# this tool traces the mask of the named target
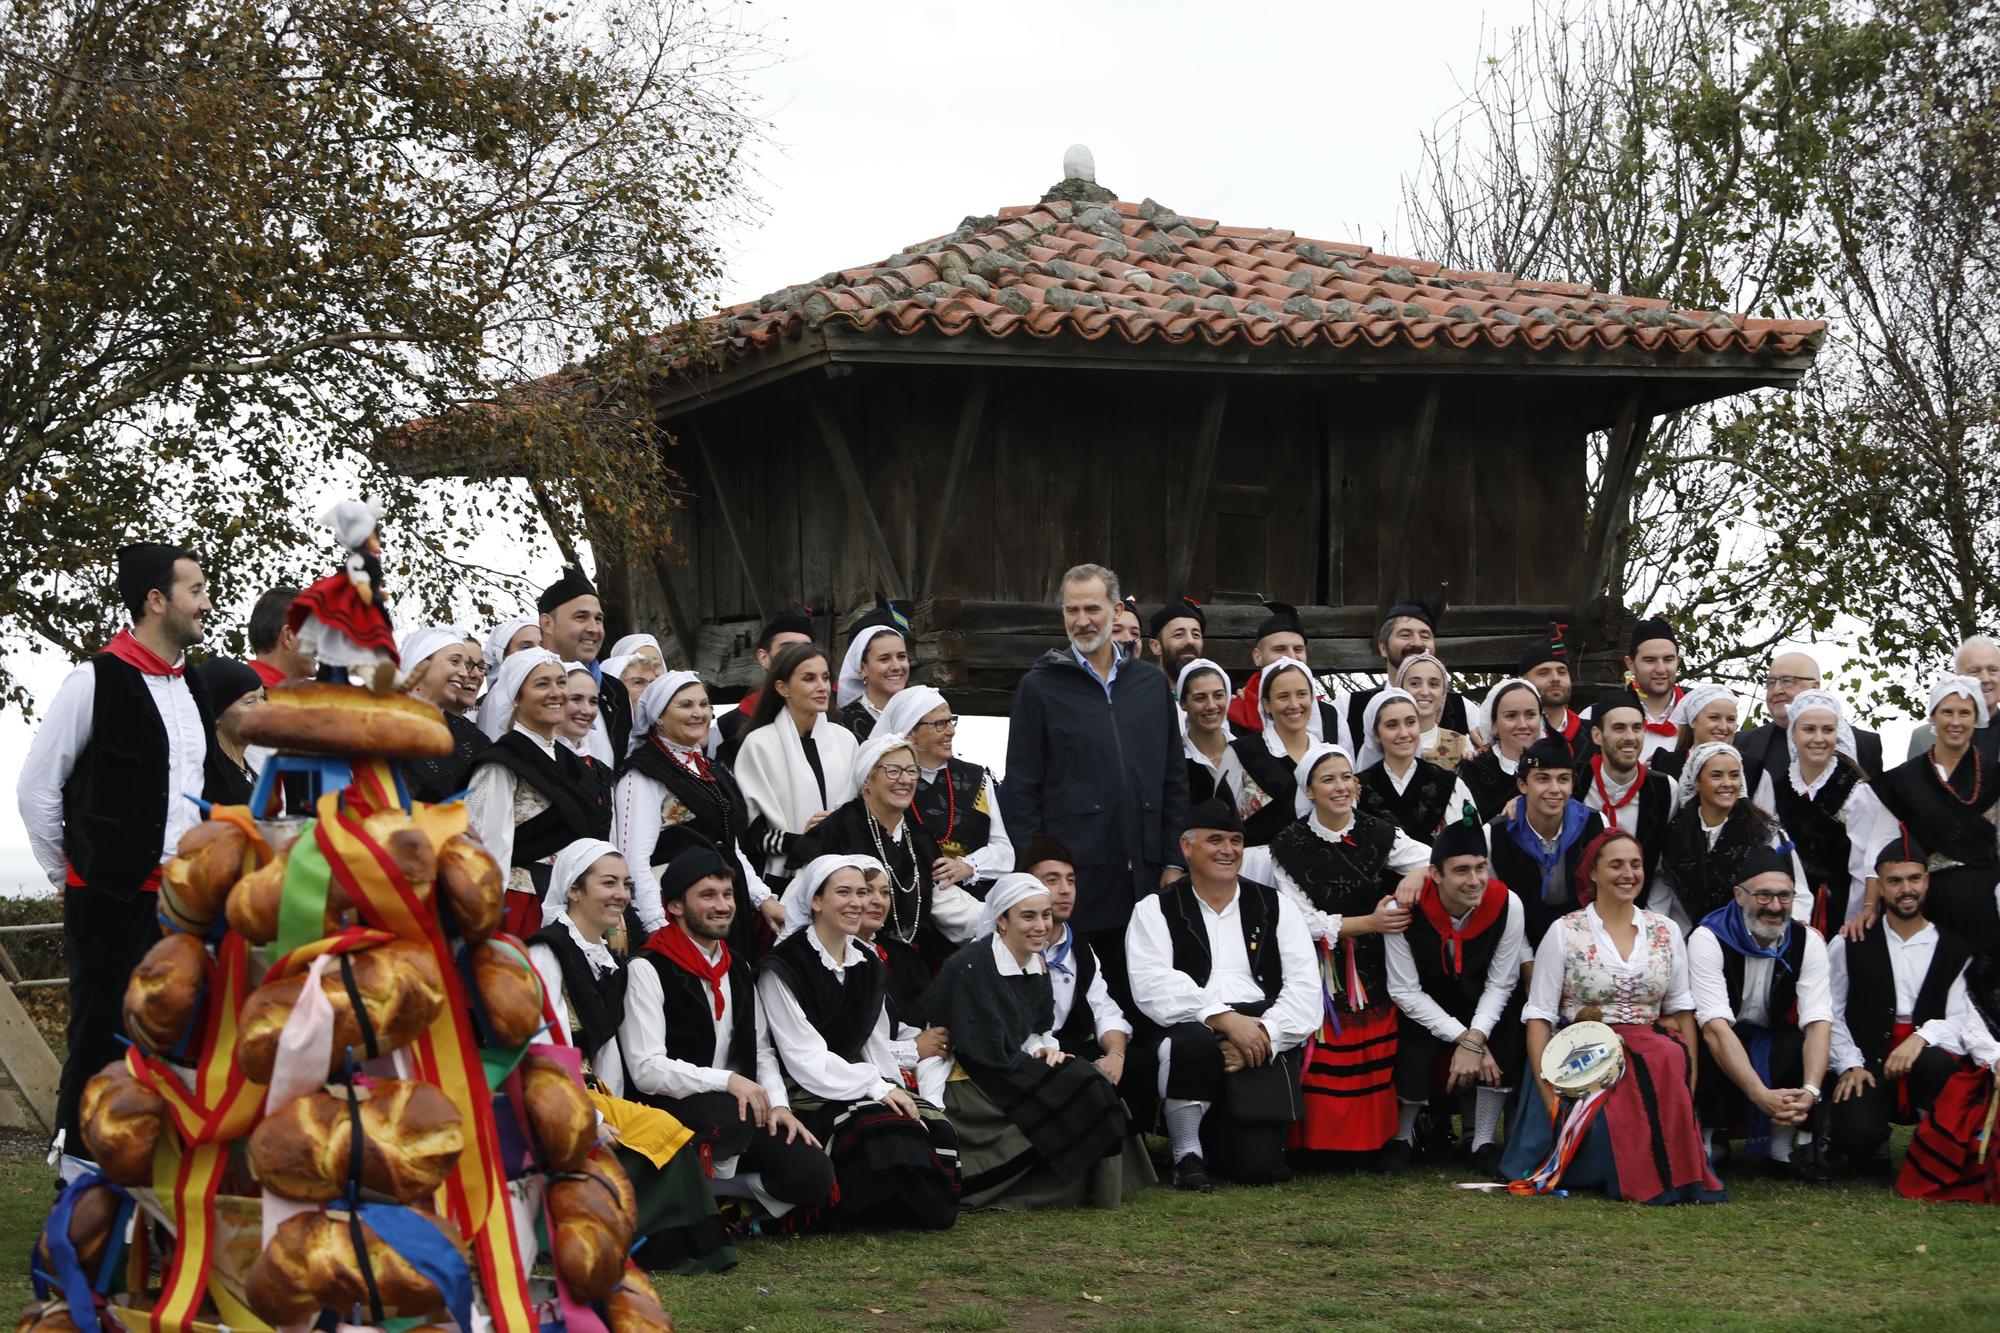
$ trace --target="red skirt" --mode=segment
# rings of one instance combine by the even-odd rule
[[[287,623],[296,632],[309,614],[343,634],[358,646],[383,653],[393,662],[398,659],[392,626],[378,602],[364,602],[354,584],[344,570],[315,582],[299,594],[288,611]]]
[[[524,941],[540,930],[542,923],[542,900],[538,894],[508,890],[503,897],[503,916],[500,931]]]
[[[1966,1063],[1944,1085],[1930,1114],[1918,1124],[1896,1184],[1898,1192],[1912,1199],[1988,1203],[2000,1203],[2000,1150],[1989,1148],[1985,1163],[1978,1161],[1979,1142],[1995,1087],[1993,1072]]]
[[[1394,1005],[1384,1002],[1358,1013],[1343,1016],[1338,1032],[1327,1022],[1307,1044],[1303,1076],[1304,1116],[1291,1127],[1289,1146],[1312,1151],[1371,1152],[1381,1148],[1396,1132],[1400,1118],[1394,1083],[1399,1015]]]

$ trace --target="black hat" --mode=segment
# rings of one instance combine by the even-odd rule
[[[1638,648],[1646,641],[1664,639],[1678,646],[1678,639],[1675,631],[1665,619],[1658,617],[1650,617],[1637,621],[1628,640],[1627,656],[1636,655]]]
[[[1572,770],[1575,765],[1575,756],[1567,739],[1559,734],[1545,734],[1523,751],[1517,763],[1517,777],[1538,769],[1559,770]]]
[[[712,876],[727,876],[729,871],[719,851],[706,837],[691,830],[681,830],[678,840],[680,847],[672,852],[660,880],[662,904],[680,898],[699,882]]]
[[[1180,597],[1169,602],[1154,613],[1149,623],[1151,638],[1159,638],[1167,626],[1175,620],[1185,618],[1194,619],[1205,631],[1206,625],[1205,613],[1200,604],[1187,597]]]
[[[1756,846],[1748,850],[1740,860],[1736,877],[1736,884],[1741,885],[1762,874],[1779,873],[1790,877],[1795,873],[1790,855],[1770,846]]]
[[[894,630],[901,635],[907,636],[910,629],[909,617],[885,597],[877,594],[875,607],[855,620],[849,627],[850,636],[872,627],[882,627]]]
[[[1185,825],[1187,831],[1210,829],[1239,833],[1244,831],[1242,820],[1233,806],[1216,797],[1191,807]]]
[[[246,664],[227,658],[212,658],[190,666],[189,672],[199,684],[213,713],[219,714],[246,696],[263,688],[262,678]]]
[[[1032,867],[1047,861],[1056,861],[1074,866],[1074,857],[1064,844],[1048,834],[1037,834],[1015,857],[1014,870],[1019,873],[1031,873]]]
[[[781,613],[769,620],[762,628],[755,646],[759,649],[768,650],[777,635],[784,633],[800,633],[810,638],[814,633],[811,607],[799,606]]]
[[[154,589],[171,589],[175,564],[181,558],[193,559],[192,555],[179,547],[157,542],[137,542],[119,548],[116,553],[116,580],[120,598],[135,619],[143,613],[148,593]]]
[[[1252,641],[1259,642],[1269,635],[1282,632],[1294,632],[1304,636],[1304,630],[1297,608],[1284,602],[1267,601],[1263,604],[1269,615],[1258,627]]]
[[[580,568],[574,565],[564,566],[563,575],[554,583],[542,591],[537,601],[538,613],[551,613],[563,605],[580,597],[597,595],[597,590]]]
[[[1592,708],[1591,719],[1593,725],[1601,724],[1610,712],[1619,708],[1630,708],[1640,712],[1643,718],[1645,712],[1644,705],[1635,693],[1628,689],[1613,692],[1598,699]]]
[[[1136,619],[1139,615],[1139,602],[1136,596],[1128,594],[1118,599],[1118,605],[1132,612]]]
[[[1384,616],[1385,623],[1401,618],[1414,618],[1422,621],[1435,632],[1438,628],[1448,607],[1449,582],[1439,584],[1438,593],[1432,601],[1426,602],[1410,598],[1390,606]]]
[[[1440,867],[1450,858],[1469,855],[1488,856],[1488,847],[1483,827],[1479,820],[1476,806],[1468,802],[1464,807],[1464,818],[1444,825],[1432,842],[1430,865]]]
[[[1905,824],[1898,823],[1896,836],[1877,853],[1874,863],[1876,870],[1891,862],[1907,862],[1928,866],[1928,855],[1925,849],[1916,842]]]
[[[1536,642],[1523,651],[1519,660],[1518,673],[1524,675],[1539,665],[1551,662],[1561,663],[1567,666],[1570,661],[1565,636],[1568,625],[1551,622],[1548,638]]]

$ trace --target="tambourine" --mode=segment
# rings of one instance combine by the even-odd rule
[[[1626,1061],[1622,1040],[1612,1028],[1600,1022],[1584,1021],[1571,1024],[1553,1035],[1543,1051],[1540,1074],[1562,1097],[1579,1099],[1615,1084],[1625,1071]]]

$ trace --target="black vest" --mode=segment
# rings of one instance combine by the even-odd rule
[[[1536,858],[1517,843],[1505,821],[1497,819],[1488,825],[1491,872],[1522,900],[1525,938],[1530,949],[1537,947],[1552,922],[1575,908],[1575,877],[1586,850],[1602,830],[1601,818],[1593,812],[1572,844],[1564,852],[1556,868],[1557,892],[1554,901],[1545,900],[1542,868]]]
[[[1500,768],[1499,753],[1495,747],[1459,764],[1455,774],[1465,785],[1476,805],[1482,822],[1489,822],[1500,814],[1508,802],[1518,794],[1517,777]]]
[[[669,1058],[705,1068],[718,1068],[712,993],[706,981],[655,950],[645,949],[633,960],[651,965],[659,979],[663,998],[664,1046]],[[751,967],[740,955],[733,955],[728,975],[730,994],[730,1071],[756,1080],[755,983]]]
[[[1928,752],[1919,755],[1875,778],[1871,784],[1889,813],[1908,826],[1915,839],[1932,854],[1944,856],[1968,866],[1989,867],[1999,859],[1994,824],[1983,816],[2000,797],[2000,766],[1973,745],[1952,775],[1949,792],[1938,778]]]
[[[446,711],[444,717],[454,742],[452,753],[441,757],[403,761],[405,777],[413,799],[431,803],[441,802],[464,791],[467,787],[473,762],[491,743],[474,722],[460,714]]]
[[[1633,822],[1630,804],[1620,809],[1620,827],[1636,836],[1641,844],[1645,875],[1650,885],[1670,840],[1674,783],[1648,764],[1639,795],[1637,826]],[[1596,774],[1588,758],[1579,755],[1580,761],[1575,770],[1574,793],[1576,799],[1588,805],[1588,796],[1595,788]],[[1612,825],[1611,816],[1598,812],[1603,827],[1608,830]]]
[[[75,876],[88,886],[127,901],[162,864],[168,801],[184,794],[168,792],[169,754],[166,727],[141,671],[116,657],[102,653],[92,658],[94,693],[90,736],[64,785],[64,850]],[[190,674],[183,679],[194,700],[208,751],[216,749],[213,721],[206,697]]]
[[[1279,912],[1277,891],[1249,880],[1238,880],[1238,917],[1251,972],[1265,996],[1265,1006],[1274,1002],[1282,990],[1284,981],[1282,960],[1276,937]],[[1191,883],[1185,880],[1161,892],[1161,908],[1172,945],[1173,968],[1191,978],[1200,986],[1206,986],[1214,962],[1203,916],[1204,908]]]
[[[1294,807],[1296,765],[1288,757],[1270,754],[1263,733],[1259,732],[1237,737],[1230,743],[1246,774],[1267,796],[1268,802],[1253,814],[1243,814],[1247,846],[1269,845],[1281,831],[1297,819]],[[1246,793],[1234,793],[1236,806],[1241,812]]]
[[[1463,941],[1462,970],[1455,974],[1444,964],[1443,938],[1420,907],[1413,911],[1411,923],[1405,936],[1421,991],[1461,1023],[1470,1024],[1485,988],[1489,968],[1505,932],[1511,905],[1504,904],[1491,926],[1479,935]],[[1517,984],[1510,1006],[1519,1004],[1523,987]]]
[[[1271,844],[1272,857],[1319,912],[1363,916],[1374,911],[1384,895],[1393,890],[1396,876],[1388,869],[1388,858],[1394,846],[1396,829],[1391,823],[1356,811],[1346,836],[1353,841],[1332,842],[1309,828],[1310,817],[1294,821]],[[1381,934],[1353,936],[1356,967],[1365,988],[1374,996],[1387,998],[1386,952]],[[1337,1007],[1347,1006],[1347,990],[1341,986],[1333,997]]]
[[[933,837],[943,855],[964,859],[969,853],[985,847],[991,835],[991,813],[975,808],[987,778],[985,768],[959,758],[951,758],[937,781],[919,781],[911,812],[917,823]]]
[[[856,699],[841,707],[836,716],[836,720],[853,734],[858,742],[864,743],[870,738],[878,720],[869,712],[863,699]]]
[[[633,702],[622,680],[611,674],[601,674],[597,680],[600,702],[600,714],[615,757],[624,755],[628,746],[633,718]]]
[[[1768,1028],[1796,1027],[1796,985],[1811,928],[1795,921],[1792,926],[1790,942],[1781,959],[1774,961],[1765,1008]],[[1732,1011],[1740,1016],[1743,1005],[1743,984],[1747,957],[1724,942],[1720,948],[1726,989]]]
[[[573,751],[560,741],[555,745],[553,761],[531,738],[511,729],[477,758],[474,769],[489,763],[501,764],[550,802],[549,808],[516,827],[511,865],[523,868],[553,855],[580,838],[608,839],[612,822],[609,804],[591,773]]]
[[[1771,781],[1776,815],[1796,846],[1811,891],[1825,886],[1830,896],[1830,919],[1843,921],[1851,888],[1849,869],[1851,845],[1847,827],[1838,817],[1855,788],[1863,781],[1860,770],[1839,759],[1820,791],[1810,798],[1799,792],[1791,783],[1789,762],[1773,765],[1766,770]]]
[[[806,1018],[834,1056],[857,1064],[883,1010],[887,971],[873,951],[857,944],[861,960],[844,970],[844,980],[827,968],[815,952],[808,927],[781,940],[763,959],[759,968],[778,977],[799,1004]]]
[[[1697,925],[1711,911],[1734,900],[1734,888],[1741,881],[1740,867],[1751,849],[1769,845],[1768,829],[1746,796],[1732,808],[1713,846],[1709,845],[1699,817],[1699,807],[1691,802],[1670,825],[1666,861],[1673,878],[1672,889],[1691,923]]]
[[[1093,950],[1072,931],[1069,960],[1075,979],[1072,1002],[1064,1021],[1053,1034],[1062,1048],[1072,1054],[1080,1054],[1097,1049],[1095,1019],[1087,996],[1097,974],[1097,963]]]
[[[749,957],[755,947],[758,918],[750,902],[747,883],[739,858],[740,842],[750,821],[749,809],[731,772],[717,761],[710,764],[710,779],[703,780],[650,741],[627,759],[627,767],[667,788],[693,817],[688,823],[664,825],[650,855],[649,867],[663,866],[694,844],[693,834],[708,840],[719,853],[735,888],[736,914],[727,940],[736,955]]]
[[[1384,762],[1374,763],[1359,774],[1361,811],[1397,825],[1410,837],[1429,844],[1451,812],[1449,808],[1455,785],[1454,774],[1435,764],[1419,759],[1413,761],[1416,769],[1404,791],[1398,794]]]
[[[883,836],[881,857],[893,882],[890,918],[881,929],[901,940],[909,935],[911,921],[919,923],[911,942],[933,973],[957,948],[937,930],[932,910],[933,884],[931,868],[938,856],[937,843],[915,819],[905,816],[901,843]],[[789,860],[794,869],[801,868],[817,856],[832,854],[878,856],[864,800],[858,796],[831,813],[814,830],[800,837]]]
[[[1219,798],[1232,808],[1238,807],[1239,793],[1230,790],[1225,782],[1219,784],[1214,774],[1207,765],[1191,757],[1185,760],[1188,776],[1189,808],[1199,805],[1212,798]]]
[[[1888,922],[1879,920],[1860,942],[1849,941],[1843,944],[1848,983],[1847,1001],[1843,1016],[1850,1035],[1871,1072],[1879,1076],[1892,1042],[1897,1003],[1893,969],[1886,939]],[[1943,1016],[1950,988],[1967,961],[1970,951],[1958,936],[1940,930],[1929,967],[1918,989],[1912,1020],[1918,1026]]]
[[[571,1039],[587,1061],[594,1059],[599,1049],[616,1034],[623,1015],[626,977],[622,967],[599,978],[563,923],[550,922],[529,938],[529,943],[546,945],[557,959],[562,974],[565,998],[577,1021]]]

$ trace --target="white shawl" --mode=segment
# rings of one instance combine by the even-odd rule
[[[819,792],[789,711],[781,709],[772,722],[746,734],[736,760],[735,775],[753,816],[762,815],[773,827],[792,834],[803,834],[807,820],[822,809],[834,810],[855,797],[852,770],[859,747],[852,733],[823,713],[816,717],[811,734],[817,748],[826,785],[826,805],[821,807]],[[784,872],[782,858],[773,858],[764,866],[767,874]]]

